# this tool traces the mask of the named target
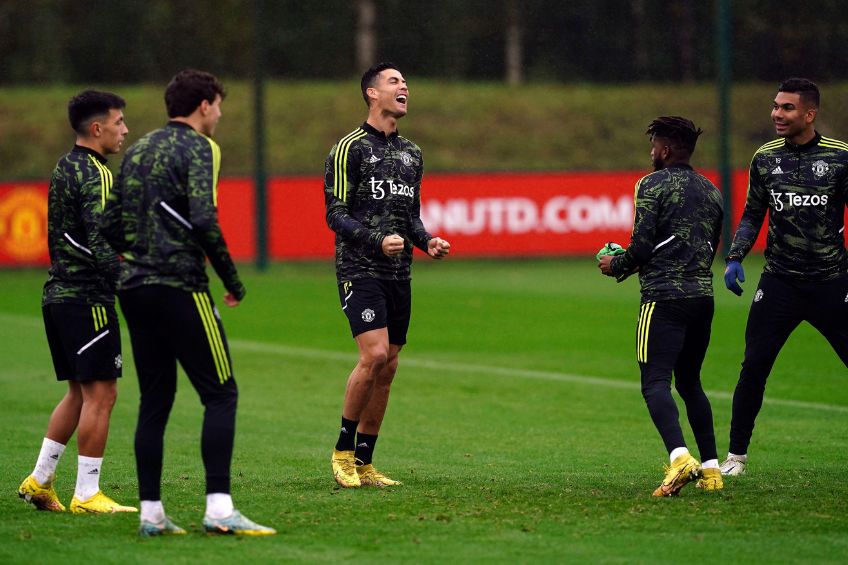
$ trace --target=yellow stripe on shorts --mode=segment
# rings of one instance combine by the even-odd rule
[[[219,381],[223,384],[231,377],[232,372],[220,332],[211,305],[211,301],[205,293],[197,292],[192,293],[199,312],[210,347],[210,351],[212,355]]]
[[[648,351],[648,342],[651,317],[657,302],[649,302],[641,305],[640,314],[637,332],[637,361],[641,363],[647,363]]]
[[[108,320],[105,307],[101,306],[92,306],[92,314],[94,325],[94,331],[97,332],[108,324]]]

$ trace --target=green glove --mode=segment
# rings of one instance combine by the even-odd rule
[[[602,256],[608,255],[615,256],[620,255],[625,253],[627,251],[623,247],[616,243],[612,242],[608,242],[599,251],[596,255],[596,260],[599,261]]]

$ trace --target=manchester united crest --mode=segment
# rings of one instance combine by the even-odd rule
[[[820,178],[826,175],[829,171],[829,164],[822,160],[817,160],[812,165],[812,170],[816,178]]]

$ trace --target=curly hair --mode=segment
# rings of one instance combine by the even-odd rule
[[[646,135],[666,138],[672,141],[675,147],[682,149],[690,154],[694,153],[695,148],[698,138],[704,131],[696,127],[692,121],[680,116],[665,116],[657,118],[651,122],[646,131]]]

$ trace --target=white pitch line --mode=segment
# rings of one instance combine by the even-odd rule
[[[558,372],[508,368],[474,364],[443,362],[416,358],[404,355],[401,361],[402,366],[408,366],[428,370],[472,373],[517,378],[554,381],[631,390],[637,390],[641,387],[638,382],[620,379],[604,378]],[[357,353],[323,350],[236,339],[228,341],[231,348],[248,352],[257,352],[290,357],[339,362],[354,365]],[[848,406],[765,397],[763,403],[778,406],[841,413],[848,413]],[[7,326],[17,327],[44,328],[41,319],[34,316],[0,313],[0,322]],[[721,391],[706,391],[709,398],[732,400],[732,393]]]
[[[483,374],[517,378],[554,381],[631,390],[640,390],[640,383],[626,380],[596,377],[549,371],[518,369],[474,364],[434,361],[405,356],[401,359],[401,365],[428,370]],[[349,353],[242,340],[229,340],[231,347],[238,350],[273,354],[282,356],[334,361],[355,364],[356,354],[353,350]],[[843,413],[848,413],[848,406],[784,399],[778,399],[765,397],[764,403],[777,406]],[[728,400],[732,400],[732,393],[721,391],[706,391],[708,397]]]

